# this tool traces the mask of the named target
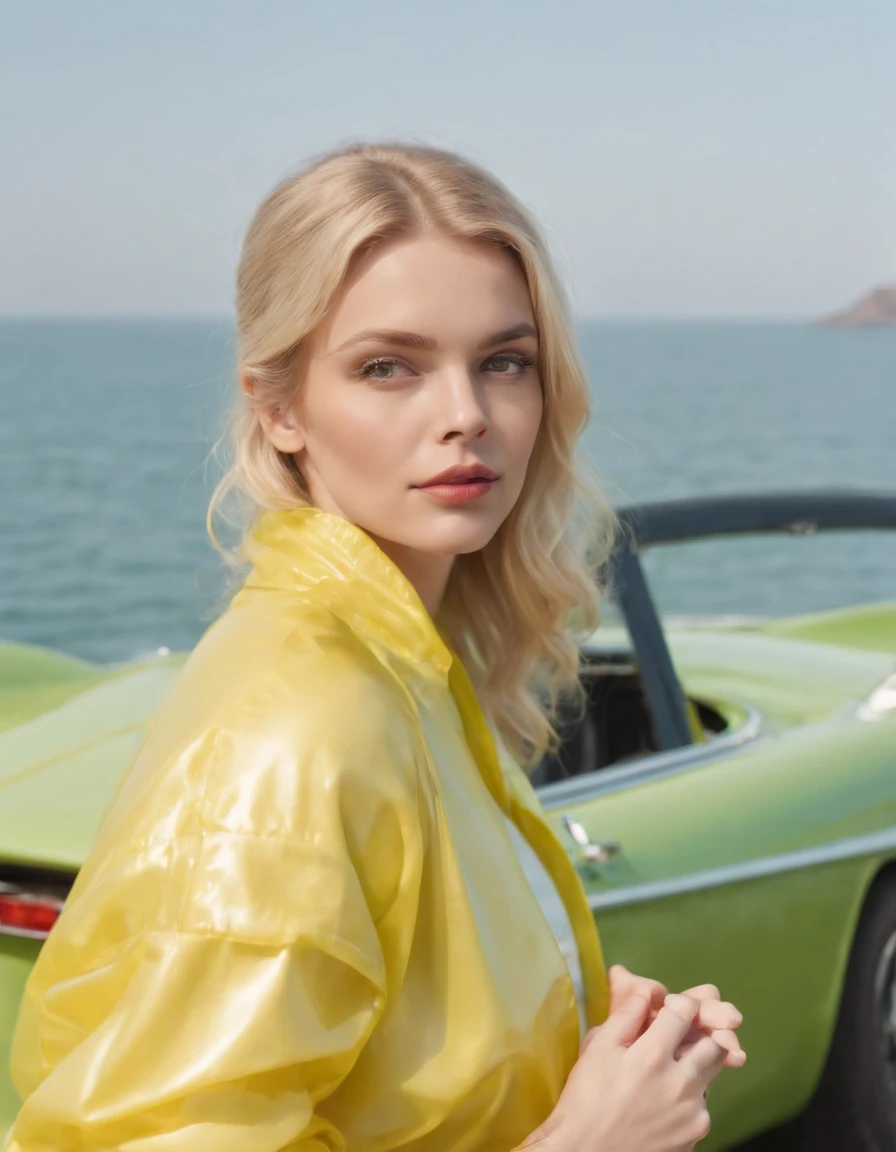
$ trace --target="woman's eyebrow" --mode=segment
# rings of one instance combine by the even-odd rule
[[[382,329],[367,329],[356,334],[335,350],[336,354],[355,345],[366,343],[377,343],[407,347],[421,348],[427,350],[436,350],[437,342],[432,338],[405,331]]]
[[[531,337],[538,338],[538,332],[533,324],[526,322],[522,322],[493,335],[480,344],[480,350],[525,337]]]
[[[432,351],[437,349],[439,343],[433,338],[406,331],[385,329],[367,329],[356,334],[334,351],[334,355],[348,348],[365,343],[376,343],[420,349]],[[537,329],[531,323],[522,322],[490,336],[479,345],[480,349],[484,349],[519,338],[528,336],[537,338],[538,334]]]

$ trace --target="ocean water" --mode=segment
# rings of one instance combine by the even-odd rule
[[[204,535],[205,506],[219,471],[210,453],[221,430],[221,408],[234,391],[232,330],[227,320],[0,321],[0,638],[40,644],[96,661],[124,661],[159,648],[189,648],[214,617],[224,586],[224,566]],[[592,383],[596,412],[583,444],[615,504],[699,494],[841,487],[896,491],[896,330],[824,330],[805,325],[631,323],[581,323],[580,340]],[[778,615],[896,597],[896,533],[851,533],[802,538],[724,540],[655,550],[648,558],[649,577],[664,613]]]

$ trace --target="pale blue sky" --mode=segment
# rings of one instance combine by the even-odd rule
[[[231,309],[233,272],[243,231],[254,207],[274,182],[310,155],[346,140],[384,136],[421,139],[457,149],[490,167],[524,199],[547,228],[580,315],[802,317],[832,309],[896,274],[896,5],[890,0],[451,0],[126,0],[0,0],[0,314],[227,314]]]

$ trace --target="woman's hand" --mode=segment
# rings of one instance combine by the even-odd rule
[[[699,1002],[699,1008],[692,1028],[682,1043],[679,1056],[703,1037],[710,1036],[726,1053],[724,1065],[733,1068],[742,1066],[746,1058],[734,1031],[742,1023],[742,1015],[732,1004],[721,1000],[719,989],[709,983],[685,990],[683,994]],[[662,1007],[668,993],[666,988],[660,982],[633,974],[618,963],[609,969],[610,995],[610,1014],[634,993],[646,997],[650,1003],[649,1024],[656,1016]]]
[[[604,1025],[589,1032],[552,1116],[522,1147],[548,1152],[687,1152],[709,1133],[710,1122],[704,1095],[726,1061],[727,1050],[705,1033],[691,1045],[685,1042],[695,1029],[703,1001],[687,995],[669,995],[651,1022],[651,998],[636,991],[615,1008]]]

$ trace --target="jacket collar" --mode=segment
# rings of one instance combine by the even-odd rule
[[[298,507],[264,512],[246,542],[245,551],[254,568],[243,586],[287,590],[325,606],[367,642],[382,645],[424,671],[428,669],[447,677],[453,661],[452,653],[409,580],[366,532],[340,517],[313,507]]]

